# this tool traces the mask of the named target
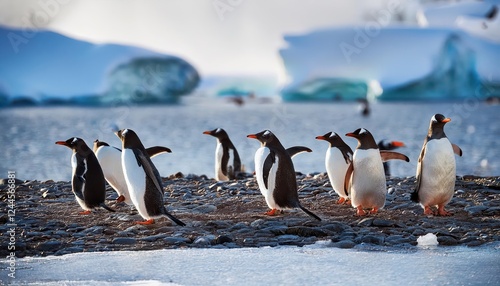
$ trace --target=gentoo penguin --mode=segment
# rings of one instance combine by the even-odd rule
[[[384,139],[382,141],[381,139],[378,143],[379,150],[388,150],[390,151],[396,149],[400,147],[404,147],[405,146],[403,142],[399,141],[391,141]],[[387,162],[385,162],[383,163],[385,175],[387,176],[391,176],[390,171],[389,163]]]
[[[161,178],[158,171],[150,158],[137,134],[132,129],[123,129],[116,132],[116,135],[122,140],[122,148],[121,161],[124,174],[131,200],[138,212],[146,221],[137,222],[137,224],[150,224],[154,223],[154,219],[159,217],[166,216],[179,225],[184,226],[184,223],[166,211],[164,204],[163,195],[164,193]]]
[[[462,151],[457,145],[450,143],[444,132],[444,125],[452,119],[446,118],[441,114],[435,114],[431,119],[427,137],[425,139],[418,161],[416,176],[416,188],[411,197],[413,201],[420,203],[424,210],[424,214],[434,214],[441,216],[448,216],[452,214],[445,210],[445,206],[449,203],[454,193],[456,174],[456,166],[454,153],[462,157]],[[431,208],[437,205],[437,211],[435,214]]]
[[[292,146],[294,147],[287,148],[286,151],[291,158],[292,158],[301,153],[306,152],[311,152],[313,151],[309,148],[304,146]],[[270,170],[273,164],[273,156],[270,155],[272,154],[268,154],[264,162],[263,169],[266,170]],[[267,171],[264,175],[264,181],[268,180],[267,179],[268,173]]]
[[[211,135],[217,138],[217,145],[215,153],[215,179],[218,181],[224,181],[231,180],[235,179],[237,175],[241,172],[241,163],[239,155],[236,149],[225,130],[221,128],[217,128],[210,131],[204,131],[203,134]],[[229,162],[232,157],[232,164]]]
[[[386,179],[382,162],[391,159],[400,159],[409,162],[409,159],[405,155],[391,151],[379,151],[378,147],[371,133],[364,128],[360,128],[351,133],[347,133],[346,136],[354,137],[358,140],[358,144],[353,156],[353,160],[346,172],[344,190],[350,195],[352,206],[357,208],[357,215],[361,216],[367,214],[364,209],[370,209],[370,213],[375,213],[385,205],[386,193]]]
[[[338,204],[342,204],[350,199],[344,190],[344,182],[347,169],[353,158],[353,151],[341,138],[336,132],[329,132],[324,135],[315,137],[319,140],[324,140],[328,142],[330,146],[326,151],[325,164],[328,176],[332,187],[339,196]]]
[[[123,172],[121,161],[121,149],[111,146],[105,142],[96,139],[93,146],[93,150],[102,168],[106,180],[113,189],[117,192],[119,196],[116,200],[118,202],[124,202],[129,205],[132,205],[125,178]],[[162,153],[171,153],[170,148],[159,146],[155,146],[146,149],[146,151],[151,158]]]
[[[270,130],[266,130],[259,133],[247,135],[247,137],[259,140],[261,142],[261,146],[257,151],[255,155],[255,165],[257,181],[261,192],[265,198],[266,202],[271,210],[265,213],[272,216],[276,214],[277,210],[281,210],[289,208],[299,208],[317,220],[322,221],[319,217],[308,210],[301,205],[298,199],[297,185],[295,171],[291,157],[274,134]],[[266,165],[265,161],[269,154],[271,158],[272,165]]]
[[[72,190],[78,203],[85,211],[79,213],[81,214],[90,214],[92,208],[102,207],[109,211],[113,212],[116,211],[108,207],[105,203],[105,181],[102,169],[97,159],[92,151],[81,138],[73,137],[65,141],[58,141],[54,144],[62,145],[72,149],[73,153],[71,158],[72,170]]]

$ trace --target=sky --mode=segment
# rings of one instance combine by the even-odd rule
[[[276,0],[272,1],[260,0],[174,0],[170,1],[154,0],[145,1],[135,0],[120,1],[110,0],[26,0],[20,1],[0,0],[0,24],[18,27],[28,26],[52,30],[71,37],[96,43],[111,43],[130,44],[182,57],[192,64],[204,75],[210,74],[261,75],[280,75],[284,71],[277,51],[285,45],[283,34],[299,34],[320,28],[358,24],[369,9],[377,9],[386,5],[384,0],[359,0],[350,2],[317,0],[312,3],[300,0]]]

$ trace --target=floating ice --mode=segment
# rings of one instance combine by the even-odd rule
[[[423,236],[419,236],[417,239],[417,246],[422,247],[428,247],[437,246],[438,244],[437,237],[436,235],[431,233],[427,233],[427,234]]]

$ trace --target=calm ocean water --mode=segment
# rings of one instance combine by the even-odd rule
[[[163,177],[178,172],[200,174],[214,176],[214,155],[216,139],[201,133],[205,130],[221,127],[226,130],[235,145],[248,172],[254,171],[253,156],[260,144],[255,140],[246,138],[247,134],[269,129],[275,133],[285,147],[300,145],[308,146],[313,152],[296,156],[294,160],[296,170],[304,173],[325,172],[324,159],[328,144],[314,138],[329,131],[336,131],[354,149],[357,143],[355,139],[343,135],[360,127],[369,129],[377,140],[385,139],[403,141],[407,146],[398,150],[408,156],[412,162],[395,161],[391,163],[393,176],[415,176],[416,164],[431,116],[436,113],[441,113],[453,120],[444,127],[448,138],[462,148],[464,155],[456,158],[458,175],[500,175],[498,139],[500,134],[500,107],[472,101],[441,103],[378,103],[372,105],[372,114],[368,117],[361,117],[356,103],[321,103],[293,104],[287,103],[247,104],[240,107],[220,101],[210,103],[166,106],[99,108],[73,107],[36,107],[4,109],[0,110],[0,121],[3,127],[0,133],[1,158],[0,165],[0,177],[6,177],[8,171],[15,171],[17,178],[44,180],[48,179],[69,181],[71,176],[70,150],[54,144],[58,140],[65,140],[74,136],[83,138],[90,147],[95,138],[120,148],[120,141],[112,132],[113,126],[135,129],[145,146],[162,145],[171,148],[174,153],[161,155],[152,159]]]

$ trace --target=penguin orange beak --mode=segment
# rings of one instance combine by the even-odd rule
[[[248,137],[246,138],[250,138],[257,139],[257,135],[255,134],[250,134],[246,136]]]
[[[391,144],[396,147],[404,147],[405,145],[403,142],[399,141],[392,141]]]
[[[325,140],[327,139],[323,136],[316,136],[315,139],[321,140]]]
[[[69,145],[65,142],[67,141],[58,141],[54,143],[58,145],[68,146]]]
[[[444,118],[446,119],[442,120],[442,122],[446,123],[451,121],[451,119],[449,118]]]
[[[205,134],[210,135],[211,133],[211,131],[204,131],[203,134]]]
[[[345,135],[345,136],[354,137],[356,138],[357,136],[353,133],[348,133],[346,134]]]

